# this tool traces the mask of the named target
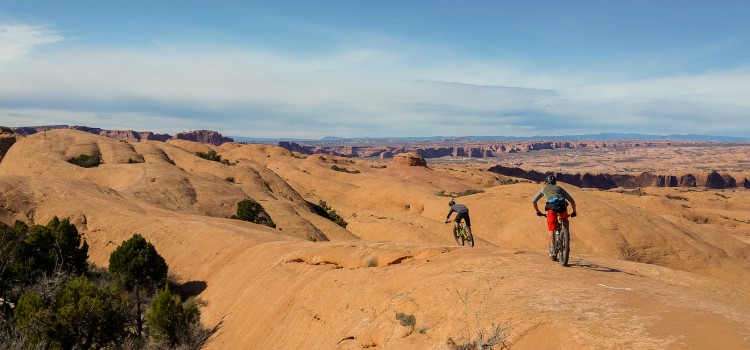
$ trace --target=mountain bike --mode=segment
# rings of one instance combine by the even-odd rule
[[[474,239],[473,235],[469,230],[465,228],[461,222],[455,223],[453,233],[455,240],[457,244],[462,246],[467,245],[474,248]],[[450,221],[446,221],[445,223],[450,223]]]
[[[556,228],[553,232],[554,239],[553,256],[553,260],[558,260],[562,266],[568,266],[570,247],[570,236],[569,229],[564,227],[563,222],[559,214],[556,221]]]

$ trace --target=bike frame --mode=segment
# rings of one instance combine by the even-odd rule
[[[554,252],[556,259],[558,254],[560,255],[559,261],[562,266],[568,266],[569,253],[570,247],[570,233],[568,228],[567,233],[566,232],[567,237],[564,237],[563,230],[565,229],[563,219],[558,215],[556,222],[556,228],[553,232],[554,246]]]
[[[474,247],[474,238],[472,234],[468,232],[466,227],[460,222],[454,222],[454,235],[456,239],[456,243],[464,246],[465,242],[469,242],[469,246]],[[459,243],[459,237],[462,240]]]

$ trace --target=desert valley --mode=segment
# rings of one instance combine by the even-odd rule
[[[4,129],[0,143],[0,218],[3,223],[45,224],[55,216],[69,219],[88,242],[89,263],[105,269],[116,247],[137,232],[152,243],[169,264],[170,280],[186,293],[202,298],[201,323],[216,330],[205,344],[205,349],[469,349],[471,344],[489,343],[496,349],[750,349],[750,144],[676,141],[503,141],[469,144],[450,139],[440,144],[378,145],[241,144],[222,137],[172,137],[61,128],[41,131]],[[542,188],[539,176],[555,172],[578,205],[578,217],[571,219],[571,265],[565,268],[547,258],[545,221],[535,215],[530,199]],[[476,247],[457,246],[445,218],[450,198],[470,208]],[[261,205],[276,227],[232,219],[239,202],[250,198]],[[100,157],[101,164],[86,169],[68,161],[83,154]],[[325,202],[347,224],[338,224],[319,211]],[[218,162],[195,154],[216,154]]]

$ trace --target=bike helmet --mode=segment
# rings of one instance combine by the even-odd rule
[[[455,202],[454,200],[450,200],[448,204],[452,207],[455,203]]]
[[[548,175],[545,179],[545,183],[550,184],[556,184],[556,177],[553,175]]]

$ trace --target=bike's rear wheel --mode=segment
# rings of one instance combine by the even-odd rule
[[[563,266],[568,266],[570,247],[570,236],[568,228],[562,228],[560,235],[560,264]]]
[[[470,247],[474,247],[474,238],[472,233],[468,231],[465,232],[466,236],[466,241]]]

